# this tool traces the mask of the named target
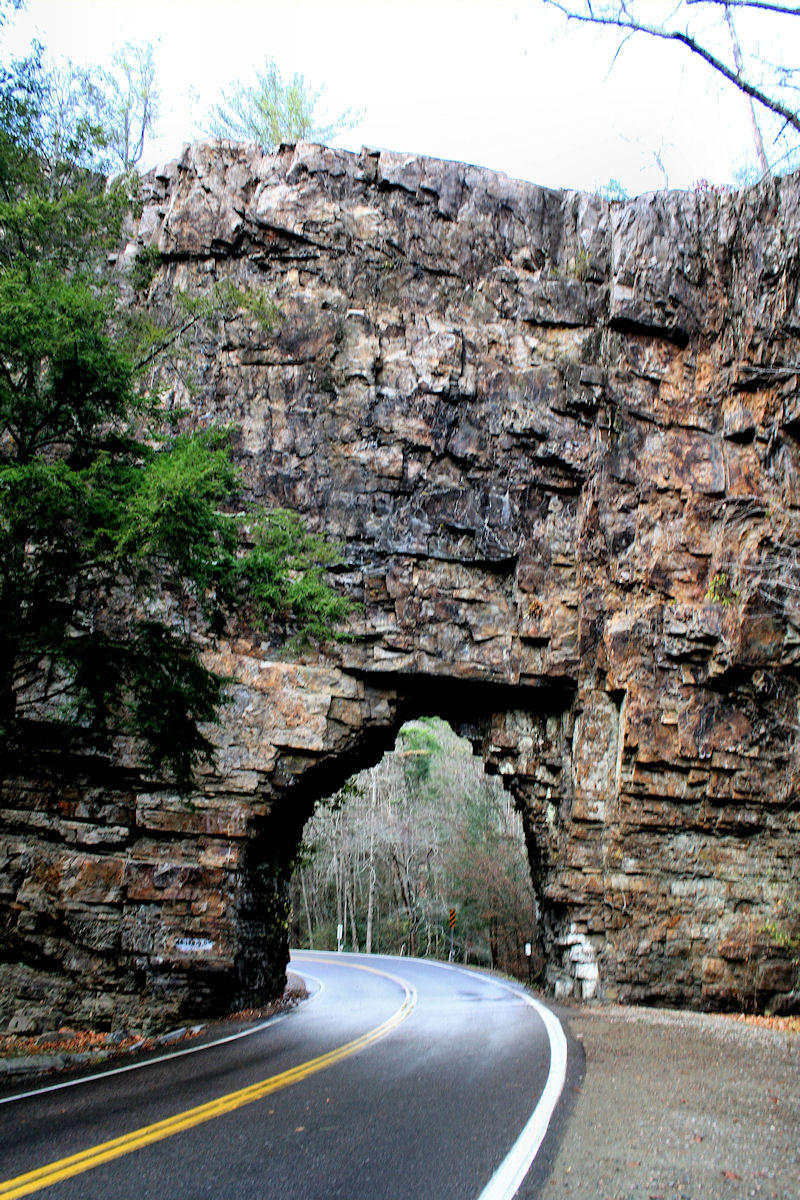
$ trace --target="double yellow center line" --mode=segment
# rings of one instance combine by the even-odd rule
[[[187,1110],[0,1183],[0,1200],[14,1200],[53,1185],[65,1179],[92,1169],[106,1162],[130,1153],[259,1100],[272,1093],[298,1082],[354,1054],[384,1037],[406,1019],[417,1002],[416,991],[404,981],[374,968],[348,963],[348,968],[366,971],[388,979],[400,985],[404,992],[404,1000],[399,1009],[382,1024],[351,1041],[290,1069],[206,1103]]]

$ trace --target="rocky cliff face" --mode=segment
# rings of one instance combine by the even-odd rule
[[[146,207],[119,266],[153,244],[163,255],[147,301],[158,310],[180,289],[202,295],[223,279],[264,291],[281,309],[271,334],[240,312],[213,334],[192,332],[193,393],[174,375],[166,402],[190,405],[193,421],[232,420],[248,490],[267,501],[297,509],[344,545],[339,581],[362,605],[353,642],[301,663],[278,658],[246,631],[208,654],[237,681],[220,730],[220,771],[204,775],[192,809],[135,769],[135,749],[119,745],[115,762],[40,752],[4,786],[1,900],[8,961],[2,972],[20,1023],[48,1009],[112,1020],[248,1001],[277,987],[285,964],[281,884],[287,861],[314,800],[381,753],[406,717],[433,711],[470,735],[490,769],[501,772],[524,816],[550,982],[557,992],[719,1007],[799,1004],[798,979],[788,942],[800,919],[798,744],[800,420],[800,177],[772,181],[745,193],[664,193],[612,205],[595,196],[548,190],[462,165],[365,150],[359,156],[303,144],[270,155],[227,143],[196,146],[146,180]]]

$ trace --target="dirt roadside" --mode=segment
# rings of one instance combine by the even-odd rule
[[[585,1006],[562,1010],[571,1036],[582,1043],[586,1055],[585,1077],[579,1085],[568,1081],[574,1104],[547,1183],[536,1194],[543,1200],[742,1200],[753,1196],[769,1200],[800,1199],[800,1032],[748,1023],[730,1017],[623,1006]]]

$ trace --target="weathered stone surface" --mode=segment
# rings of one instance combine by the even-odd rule
[[[146,207],[125,258],[156,244],[165,258],[147,300],[157,311],[178,288],[204,293],[220,278],[268,291],[282,312],[271,334],[245,314],[225,321],[218,337],[194,330],[195,395],[174,376],[167,401],[190,407],[189,422],[230,421],[250,494],[300,511],[343,543],[340,583],[362,604],[352,642],[301,663],[281,660],[246,629],[208,657],[236,682],[219,730],[219,771],[204,773],[191,808],[138,770],[135,747],[120,744],[110,762],[52,751],[15,764],[2,787],[0,912],[8,961],[1,1023],[38,1005],[110,1022],[250,1000],[276,989],[284,966],[282,872],[314,800],[381,753],[405,717],[435,711],[466,732],[513,792],[524,815],[550,983],[558,992],[717,1007],[798,1004],[798,979],[782,939],[800,908],[798,761],[800,377],[800,176],[769,182],[744,194],[660,194],[622,203],[536,187],[471,167],[370,150],[355,155],[301,143],[271,156],[227,143],[195,146],[145,181]]]

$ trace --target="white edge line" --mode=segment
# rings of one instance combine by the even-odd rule
[[[287,1017],[288,1013],[278,1013],[250,1028],[209,1042],[166,1053],[156,1057],[94,1073],[77,1079],[70,1079],[28,1091],[0,1098],[0,1106],[16,1101],[32,1098],[43,1094],[81,1085],[131,1071],[144,1068],[180,1057],[217,1047],[259,1033],[269,1026],[276,1024]],[[321,992],[323,985],[315,976],[308,974],[303,976],[318,984]],[[313,999],[320,992],[316,993],[307,999]]]
[[[116,1075],[158,1064],[173,1059],[216,1047],[254,1034],[284,1019],[287,1014],[283,1013],[273,1016],[253,1027],[209,1042],[160,1055],[154,1058],[113,1068],[76,1079],[71,1079],[7,1097],[0,1098],[0,1105],[6,1104],[51,1092],[85,1084]]]
[[[565,1082],[567,1059],[567,1042],[560,1022],[546,1007],[530,996],[503,984],[534,1008],[545,1026],[550,1044],[550,1066],[547,1081],[537,1104],[514,1144],[481,1193],[478,1200],[511,1200],[516,1195],[536,1156],[545,1136]]]
[[[316,976],[306,971],[301,971],[295,966],[292,973],[299,975],[304,980],[310,980],[316,984],[318,990],[304,999],[308,1000],[314,1000],[325,988],[324,982]]]
[[[567,1057],[567,1043],[559,1021],[545,1006],[523,992],[495,979],[498,984],[519,997],[536,1011],[545,1026],[549,1038],[551,1059],[547,1082],[534,1111],[509,1152],[479,1196],[478,1200],[513,1200],[540,1148],[565,1082]],[[204,1044],[170,1052],[142,1062],[129,1064],[76,1079],[65,1081],[0,1099],[1,1105],[92,1082],[212,1048],[250,1036],[284,1019],[287,1014],[278,1014],[251,1028]],[[393,981],[399,983],[406,993],[406,1004],[417,991],[406,981],[394,977]],[[319,979],[309,973],[302,976],[324,987]],[[458,971],[457,965],[437,963],[442,966]]]

